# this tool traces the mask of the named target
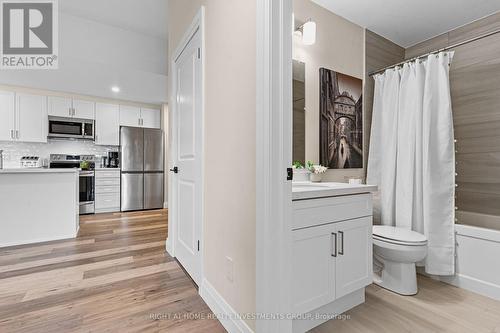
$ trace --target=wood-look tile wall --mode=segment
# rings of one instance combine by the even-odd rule
[[[500,33],[454,48],[455,53],[450,71],[452,103],[454,117],[455,135],[457,141],[457,191],[458,223],[485,227],[500,230]],[[479,36],[500,29],[500,12],[418,44],[405,50],[405,58],[409,58]]]
[[[365,159],[364,165],[367,165],[368,151],[371,125],[373,104],[374,80],[368,74],[371,72],[399,62],[403,61],[405,56],[405,49],[377,34],[369,30],[365,30],[365,74],[363,98],[364,100],[364,120],[365,122],[364,133],[366,140],[365,145],[367,153],[363,154]]]

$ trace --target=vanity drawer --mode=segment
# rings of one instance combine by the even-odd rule
[[[372,194],[358,194],[353,195],[333,197],[312,199],[293,201],[293,220],[292,229],[294,230],[324,224],[363,217],[372,215]]]

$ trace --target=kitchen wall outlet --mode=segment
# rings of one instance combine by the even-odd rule
[[[234,263],[232,258],[227,256],[226,257],[226,279],[232,283],[234,280]]]

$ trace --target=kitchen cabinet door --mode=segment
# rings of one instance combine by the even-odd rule
[[[15,93],[7,91],[0,91],[0,141],[9,141],[14,140],[15,120]]]
[[[72,117],[73,112],[72,111],[72,99],[70,98],[50,96],[48,98],[48,115],[52,116],[65,117]]]
[[[329,303],[335,300],[335,243],[336,239],[333,224],[330,224],[297,230],[292,232],[292,295],[293,313],[305,313]]]
[[[142,127],[160,129],[161,127],[161,113],[159,109],[155,109],[141,108]]]
[[[141,108],[137,107],[121,105],[119,106],[120,110],[120,125],[122,126],[141,127],[140,117],[141,113]]]
[[[73,105],[74,113],[73,117],[81,119],[90,119],[94,120],[95,118],[95,107],[96,103],[91,101],[82,100],[74,99],[73,101]]]
[[[336,271],[335,275],[336,297],[339,298],[362,288],[372,283],[373,279],[372,254],[372,216],[340,222],[335,224],[337,238],[338,252],[336,260]]]
[[[47,96],[24,94],[16,94],[16,120],[17,140],[25,142],[47,142],[48,121],[47,110]]]
[[[100,145],[106,145],[119,146],[120,110],[118,105],[98,103],[96,105],[95,119],[96,117],[95,126],[96,135],[95,138],[95,144]]]

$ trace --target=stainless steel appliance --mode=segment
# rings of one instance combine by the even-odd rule
[[[52,154],[50,156],[50,168],[75,168],[80,169],[79,174],[79,209],[80,215],[87,214],[93,214],[95,211],[95,156],[91,155],[74,155]],[[86,168],[81,169],[82,165]]]
[[[121,211],[128,211],[150,209],[163,208],[164,161],[163,144],[163,131],[156,129],[147,129],[131,127],[121,127],[120,131],[121,193]]]
[[[0,150],[0,169],[3,169],[3,150]]]
[[[49,121],[48,138],[68,138],[81,139],[94,140],[94,121],[87,119],[79,119],[59,117],[49,116]]]
[[[118,168],[119,166],[119,152],[108,152],[108,163],[107,167],[112,168]]]

